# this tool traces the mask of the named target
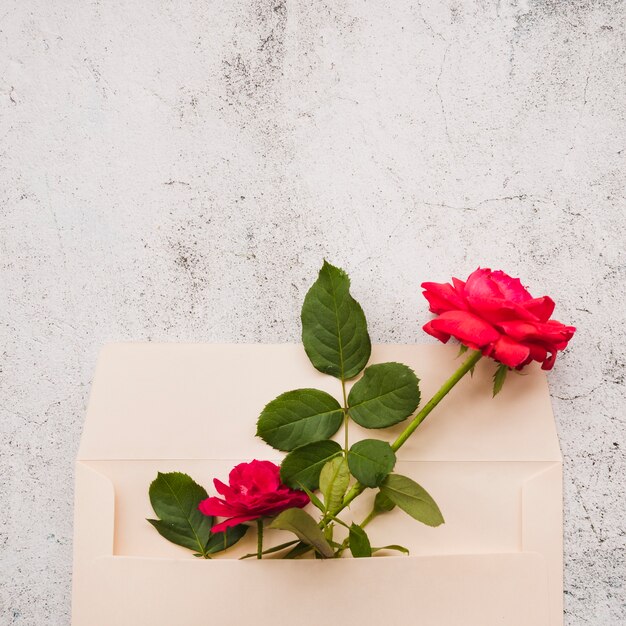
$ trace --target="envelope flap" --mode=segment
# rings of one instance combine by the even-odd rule
[[[84,460],[111,459],[230,459],[273,458],[277,454],[254,435],[257,417],[265,405],[279,394],[292,389],[310,387],[322,389],[341,399],[340,381],[316,371],[309,362],[301,345],[245,345],[127,343],[107,345],[101,352],[94,380],[78,458]],[[494,400],[491,396],[491,379],[495,366],[492,361],[485,359],[478,364],[474,378],[464,378],[398,453],[403,460],[437,461],[508,460],[550,461],[561,459],[544,372],[534,367],[527,368],[522,375],[510,374],[503,390]],[[371,363],[398,361],[411,366],[421,380],[422,397],[425,402],[460,363],[453,347],[436,345],[386,345],[373,346]],[[351,441],[365,436],[388,439],[403,430],[403,424],[387,431],[365,431],[352,424],[350,431]]]

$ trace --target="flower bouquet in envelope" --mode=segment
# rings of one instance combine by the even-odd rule
[[[445,343],[452,337],[461,342],[461,350],[435,345],[371,345],[363,310],[349,292],[349,279],[343,271],[325,262],[302,307],[303,345],[118,344],[105,347],[99,359],[76,468],[73,626],[190,626],[253,623],[315,625],[328,620],[344,623],[437,626],[558,626],[562,620],[562,464],[544,372],[553,365],[557,352],[565,348],[575,329],[550,319],[555,305],[549,297],[533,298],[517,279],[484,268],[450,284],[424,283],[424,293],[435,316],[423,329]]]

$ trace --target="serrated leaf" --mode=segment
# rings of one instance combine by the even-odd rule
[[[283,483],[294,489],[299,489],[303,486],[312,491],[318,489],[320,473],[324,465],[331,459],[340,454],[342,450],[340,445],[334,441],[324,440],[305,445],[295,449],[286,456],[281,465],[280,476]]]
[[[366,439],[356,443],[349,449],[347,461],[350,471],[355,478],[363,485],[367,487],[377,487],[393,469],[395,465],[396,459],[395,453],[391,447],[387,442],[371,439]]]
[[[167,473],[158,473],[156,479],[150,484],[149,495],[152,506],[160,520],[148,520],[164,538],[172,542],[205,555],[205,547],[211,534],[210,530],[214,523],[213,517],[203,515],[198,509],[198,503],[208,497],[207,491],[186,474],[177,472]]]
[[[236,526],[228,528],[225,531],[212,534],[211,535],[205,547],[205,554],[214,554],[225,550],[238,542],[245,535],[249,528],[246,524],[241,524]]]
[[[198,539],[191,533],[171,522],[167,522],[157,519],[146,519],[159,533],[162,537],[173,543],[195,551],[200,549],[199,539]],[[199,556],[205,556],[203,553]]]
[[[509,370],[507,366],[503,364],[499,364],[493,377],[493,397],[495,397],[501,390],[506,379],[507,374]]]
[[[347,462],[344,457],[335,457],[326,463],[321,471],[319,480],[320,490],[322,492],[326,509],[329,513],[333,514],[339,510],[350,481],[350,474]]]
[[[385,428],[396,424],[404,420],[412,414],[419,404],[420,400],[419,382],[414,372],[408,366],[398,363],[385,363],[368,366],[365,370],[362,378],[353,385],[348,398],[349,415],[358,424],[367,428]]]
[[[363,528],[353,523],[350,527],[349,534],[349,546],[353,557],[357,558],[372,557],[372,548],[368,537]]]
[[[444,523],[444,519],[439,508],[433,499],[426,490],[410,478],[396,474],[390,474],[383,482],[380,487],[380,492],[401,509],[417,520],[427,525],[434,527]]]
[[[298,389],[281,394],[264,408],[257,422],[257,435],[277,450],[290,451],[298,447],[315,441],[327,439],[336,433],[343,421],[343,411],[338,401],[328,393],[315,389]]]
[[[322,531],[315,520],[307,513],[301,509],[297,508],[293,508],[285,510],[281,513],[270,523],[269,528],[282,530],[286,530],[292,532],[303,542],[314,547],[317,552],[324,557],[329,558],[333,556],[333,551],[324,536]]]
[[[301,313],[302,327],[302,339],[305,350],[314,367],[320,371],[343,380],[352,378],[362,371],[369,359],[371,351],[371,345],[365,316],[361,307],[349,292],[350,282],[346,272],[324,261],[317,280],[310,289],[305,297]]]
[[[388,512],[394,509],[396,505],[392,502],[389,498],[379,491],[376,495],[374,502],[374,511],[377,513],[383,513]]]

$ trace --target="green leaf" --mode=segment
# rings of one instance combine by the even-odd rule
[[[299,489],[303,486],[312,491],[318,488],[321,469],[331,459],[340,454],[342,450],[340,445],[333,441],[325,440],[308,444],[295,449],[286,456],[281,465],[280,476],[283,483],[294,489]]]
[[[214,554],[225,550],[235,544],[245,535],[249,528],[246,524],[241,524],[236,526],[228,528],[223,532],[213,533],[210,537],[205,547],[205,554]]]
[[[323,513],[326,513],[326,508],[323,502],[310,490],[305,487],[300,483],[300,489],[304,491],[308,495],[311,502],[315,507]]]
[[[347,462],[344,457],[335,457],[326,463],[321,471],[319,480],[320,488],[324,498],[326,509],[329,513],[333,514],[339,510],[350,481],[350,474]]]
[[[394,509],[396,505],[386,496],[381,492],[379,491],[376,495],[374,502],[374,511],[377,513],[383,513],[388,512]]]
[[[420,401],[419,381],[413,371],[406,365],[394,362],[372,365],[366,368],[362,378],[353,385],[348,398],[349,415],[358,424],[367,428],[385,428],[396,424],[404,420],[414,412]]]
[[[281,558],[286,559],[295,559],[305,554],[313,549],[313,547],[305,542],[300,541],[286,554]]]
[[[336,433],[343,421],[343,411],[338,401],[326,392],[314,389],[299,389],[283,393],[265,406],[257,422],[257,435],[274,448],[279,450],[288,451],[311,442],[327,439]]]
[[[302,326],[302,339],[305,350],[314,367],[320,371],[343,380],[353,378],[364,368],[370,357],[371,345],[365,316],[361,307],[352,297],[349,292],[350,282],[346,273],[324,261],[317,280],[309,290],[304,301],[301,314]]]
[[[293,540],[267,549],[262,551],[262,555],[270,554],[281,551],[290,547],[294,546],[294,544],[300,543],[299,540]],[[258,558],[258,552],[253,552],[243,556],[238,560],[243,560],[251,558]]]
[[[372,548],[368,537],[363,528],[354,523],[350,526],[349,535],[349,546],[352,554],[354,558],[372,557]]]
[[[467,352],[469,348],[463,344],[461,344],[458,352],[457,357],[458,358]]]
[[[350,449],[348,453],[348,465],[351,473],[360,483],[367,487],[377,487],[393,469],[395,465],[396,459],[395,453],[391,447],[387,442],[371,439],[367,439],[355,443]]]
[[[324,536],[322,531],[315,520],[307,513],[299,508],[293,508],[285,510],[281,513],[270,523],[269,528],[282,530],[286,530],[292,532],[303,542],[314,547],[319,554],[327,558],[332,557],[334,553]]]
[[[205,548],[211,534],[210,530],[214,523],[214,517],[203,515],[198,509],[198,504],[208,497],[207,491],[186,474],[177,472],[167,473],[158,473],[156,479],[150,484],[149,495],[152,506],[160,520],[148,520],[165,539],[205,555]]]
[[[493,377],[493,397],[495,397],[501,390],[503,386],[506,379],[507,374],[510,368],[503,364],[499,364]]]
[[[417,520],[429,526],[438,526],[444,522],[441,512],[432,497],[418,484],[408,477],[396,474],[390,474],[381,485],[380,492],[401,509]]]
[[[372,547],[372,553],[384,550],[389,550],[398,551],[408,555],[410,554],[409,550],[405,547],[400,545],[394,544],[390,544],[392,545],[388,545],[380,547]]]

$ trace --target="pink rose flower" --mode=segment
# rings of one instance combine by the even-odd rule
[[[445,343],[453,336],[470,349],[477,350],[507,366],[520,369],[532,361],[540,361],[544,370],[552,369],[558,350],[564,350],[576,329],[549,318],[553,312],[555,304],[548,296],[534,299],[517,278],[512,278],[501,271],[492,271],[487,268],[479,268],[470,275],[466,282],[453,278],[451,283],[423,283],[424,294],[430,305],[430,310],[438,316],[423,327],[426,332]]]
[[[229,475],[229,486],[214,478],[215,489],[224,498],[210,497],[200,502],[198,508],[204,515],[230,518],[213,526],[212,533],[222,532],[230,527],[262,517],[272,517],[289,508],[301,508],[309,504],[309,497],[305,492],[291,489],[280,482],[280,467],[271,462],[254,460],[249,463],[242,463],[234,467]]]

